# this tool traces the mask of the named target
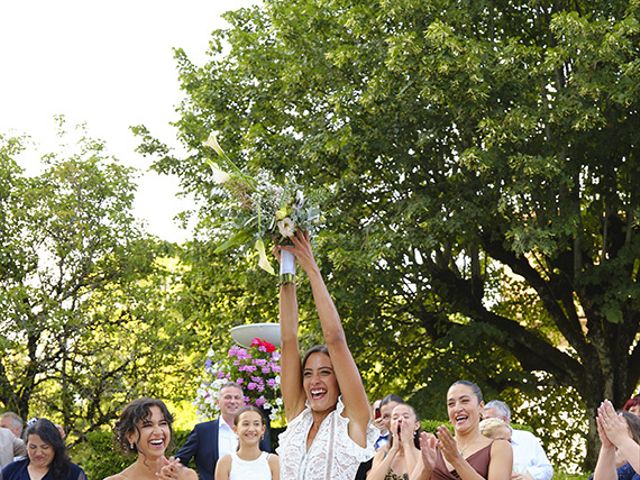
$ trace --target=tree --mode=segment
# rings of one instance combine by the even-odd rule
[[[180,137],[194,154],[180,161],[163,149],[156,168],[181,175],[184,187],[210,200],[202,214],[210,223],[215,216],[215,189],[201,157],[208,154],[200,144],[211,129],[220,132],[222,145],[248,169],[262,167],[293,176],[313,189],[323,185],[334,194],[326,206],[328,225],[323,244],[337,297],[347,305],[346,320],[366,371],[375,372],[377,361],[391,361],[384,369],[398,385],[406,380],[431,387],[435,353],[455,349],[455,342],[477,340],[464,361],[477,363],[478,342],[490,340],[498,349],[483,368],[499,372],[485,381],[498,393],[526,387],[511,366],[520,364],[534,389],[537,384],[576,389],[586,418],[605,397],[619,405],[637,388],[640,379],[639,198],[640,161],[637,156],[640,96],[638,60],[640,3],[633,1],[421,1],[270,0],[261,7],[226,14],[232,28],[213,33],[210,62],[199,68],[181,50],[176,51],[185,98],[180,107]],[[590,419],[587,463],[595,462],[596,428]],[[159,150],[147,142],[147,151]]]
[[[168,262],[163,259],[171,254],[169,246],[145,233],[131,213],[135,188],[132,171],[105,155],[103,143],[91,139],[81,132],[81,139],[63,155],[46,154],[44,172],[34,177],[26,177],[15,161],[17,155],[26,154],[24,138],[3,138],[0,153],[2,160],[0,168],[0,229],[2,241],[0,254],[0,403],[24,417],[49,415],[79,436],[112,420],[124,403],[140,395],[166,394],[172,387],[171,375],[180,369],[180,356],[184,351],[174,334],[177,315],[167,307],[167,295],[170,291]]]

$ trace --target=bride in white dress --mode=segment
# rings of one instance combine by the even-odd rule
[[[337,310],[330,296],[312,252],[308,234],[298,231],[291,239],[294,245],[279,247],[294,254],[298,263],[308,276],[326,345],[311,347],[301,363],[298,342],[298,310],[295,283],[280,286],[280,319],[282,343],[281,372],[281,388],[288,427],[279,437],[280,446],[277,451],[281,460],[281,479],[286,480],[353,480],[360,463],[370,459],[375,454],[373,446],[379,432],[371,424],[367,396],[357,367],[349,349]]]

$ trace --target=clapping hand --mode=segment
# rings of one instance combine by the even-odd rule
[[[172,457],[169,459],[163,458],[163,465],[159,473],[156,474],[160,480],[189,480],[198,478],[192,470],[186,468],[180,463],[180,459]]]
[[[403,448],[413,447],[414,439],[414,430],[407,425],[400,419],[399,419],[397,423],[398,427],[397,427],[399,439],[398,439]]]
[[[180,461],[172,457],[170,460],[163,456],[162,461],[163,465],[161,468],[160,472],[156,474],[161,480],[178,480],[177,468]]]
[[[437,440],[434,435],[423,432],[420,435],[420,448],[421,456],[424,468],[429,477],[435,467],[437,455]]]
[[[456,442],[447,427],[441,425],[437,430],[438,445],[445,459],[452,465],[458,460],[463,459]]]
[[[390,434],[392,441],[390,442],[389,453],[394,455],[402,451],[403,447],[402,434],[401,424],[399,421],[396,427],[391,426],[390,430]]]
[[[609,439],[606,433],[605,428],[598,409],[598,413],[596,417],[596,422],[597,430],[601,443],[603,449],[609,449],[611,450],[615,448],[614,444]]]
[[[598,409],[597,424],[600,437],[603,442],[603,445],[606,445],[603,437],[616,447],[630,436],[627,423],[622,417],[617,414],[613,406],[609,400],[604,400]]]

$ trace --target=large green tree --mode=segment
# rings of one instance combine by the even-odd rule
[[[162,259],[170,253],[167,246],[147,234],[131,212],[135,189],[133,171],[107,156],[102,143],[82,134],[77,145],[67,145],[65,153],[45,154],[42,174],[27,177],[18,166],[16,158],[32,154],[25,138],[2,138],[0,146],[0,322],[0,405],[24,416],[49,416],[62,423],[78,437],[112,420],[124,402],[141,395],[166,394],[171,388],[171,375],[183,350],[175,334],[176,317],[166,305],[166,296],[169,292],[168,263]]]
[[[592,1],[338,0],[266,0],[263,6],[227,14],[231,28],[213,33],[210,62],[200,67],[192,64],[183,51],[177,51],[182,86],[187,96],[179,108],[181,138],[193,151],[191,158],[178,160],[151,141],[145,147],[165,155],[157,164],[160,170],[180,174],[185,188],[210,201],[202,211],[215,240],[216,194],[201,156],[209,154],[200,144],[211,129],[220,132],[222,145],[248,169],[264,167],[279,175],[294,175],[309,188],[325,187],[333,194],[325,206],[328,223],[323,245],[326,265],[362,367],[380,384],[419,388],[443,381],[432,359],[464,361],[466,372],[495,372],[485,377],[485,384],[498,393],[540,385],[573,390],[585,416],[607,397],[619,406],[636,388],[640,377],[639,206],[640,4],[635,0]],[[595,428],[589,420],[589,461],[594,462]],[[530,374],[514,374],[514,363]]]

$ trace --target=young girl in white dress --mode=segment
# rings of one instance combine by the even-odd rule
[[[237,451],[220,459],[217,463],[215,473],[215,480],[279,480],[279,460],[277,455],[261,451],[259,447],[260,440],[264,435],[266,428],[264,417],[261,411],[256,406],[245,406],[240,409],[234,420],[234,430],[238,437],[239,446]]]

